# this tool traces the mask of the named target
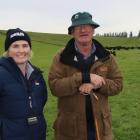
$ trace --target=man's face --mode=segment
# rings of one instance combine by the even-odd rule
[[[90,25],[80,25],[75,27],[74,27],[71,32],[71,33],[75,39],[75,40],[77,43],[82,45],[90,43],[92,39],[94,31],[94,27]]]

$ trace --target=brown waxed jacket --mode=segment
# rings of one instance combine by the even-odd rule
[[[85,101],[85,96],[80,93],[78,89],[79,87],[82,83],[82,75],[80,70],[75,67],[74,66],[65,64],[60,61],[61,53],[64,51],[62,50],[58,53],[57,53],[53,60],[53,62],[50,68],[49,75],[49,84],[51,91],[53,95],[58,97],[58,114],[53,126],[53,127],[55,131],[55,140],[87,140],[86,116]],[[100,58],[96,60],[93,64],[90,69],[90,73],[94,73],[104,77],[106,84],[96,91],[94,91],[94,93],[97,97],[93,96],[92,101],[92,107],[94,110],[94,119],[96,116],[96,118],[98,125],[98,131],[100,139],[98,140],[113,140],[111,114],[109,105],[108,100],[108,96],[110,96],[118,94],[122,89],[122,76],[120,71],[114,58],[110,53],[107,57]],[[95,45],[98,47],[99,44]]]

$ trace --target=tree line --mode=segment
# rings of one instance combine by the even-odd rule
[[[101,34],[97,33],[96,36],[110,37],[124,37],[129,38],[136,37],[140,38],[140,29],[138,33],[135,37],[133,34],[133,32],[128,33],[126,32],[122,32],[116,33],[118,32],[112,32]]]
[[[133,32],[128,33],[126,32],[122,32],[116,33],[118,32],[112,32],[101,34],[98,33],[94,36],[98,36],[109,37],[124,37],[129,38],[136,37],[140,38],[140,29],[138,33],[135,37],[133,34]],[[5,31],[0,31],[1,36],[2,35],[5,35],[6,34]]]

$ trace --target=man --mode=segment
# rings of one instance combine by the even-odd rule
[[[55,140],[112,140],[113,138],[111,124],[111,116],[110,109],[108,103],[108,96],[117,95],[122,89],[122,77],[119,69],[112,55],[97,41],[93,37],[94,31],[99,25],[92,20],[92,14],[85,12],[78,12],[71,17],[72,25],[68,29],[68,33],[74,37],[70,39],[65,48],[55,55],[49,74],[49,83],[51,91],[53,95],[57,96],[58,100],[58,113],[57,118],[54,124],[55,136]]]

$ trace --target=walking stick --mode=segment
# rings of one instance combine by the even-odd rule
[[[98,102],[98,98],[94,92],[92,90],[90,94],[90,95],[92,107],[92,111],[94,119],[95,126],[96,134],[96,140],[101,140],[99,130],[98,120],[97,120],[96,116],[95,107],[94,109],[95,102]]]

